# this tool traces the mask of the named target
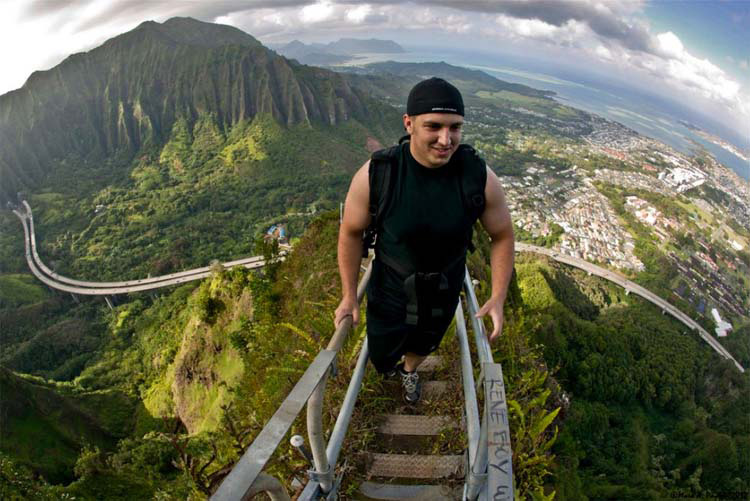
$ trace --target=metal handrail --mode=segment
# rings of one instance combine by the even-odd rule
[[[307,410],[307,422],[308,432],[315,470],[311,472],[312,479],[319,482],[321,491],[327,493],[333,488],[333,468],[330,463],[326,449],[326,443],[323,435],[322,412],[323,400],[327,378],[327,374],[318,385],[308,401]],[[340,350],[351,328],[352,319],[347,317],[339,325],[329,343],[327,349],[336,352]],[[357,288],[357,302],[361,303],[363,297],[372,272],[372,264],[371,262]]]
[[[307,415],[309,438],[314,457],[315,466],[320,472],[320,465],[325,466],[332,480],[331,465],[335,465],[352,412],[362,378],[360,374],[356,389],[349,388],[340,413],[327,451],[322,432],[322,406],[326,380],[335,363],[335,357],[343,344],[352,326],[352,318],[348,317],[340,323],[328,345],[328,349],[322,349],[279,408],[211,497],[211,501],[233,501],[248,498],[251,492],[269,491],[264,487],[270,484],[262,470],[306,402],[308,408]],[[367,269],[358,287],[357,296],[359,303],[364,295],[371,273],[371,264]],[[367,358],[367,345],[365,341],[357,366],[357,372],[363,373]],[[313,470],[308,487],[312,486],[321,489],[320,474]],[[323,462],[318,463],[322,451]]]
[[[335,468],[357,397],[360,390],[369,354],[368,343],[365,337],[358,359],[357,363],[340,412],[335,424],[326,451],[326,455],[331,469]],[[298,498],[299,501],[311,501],[319,498],[322,494],[326,494],[328,499],[335,499],[338,486],[334,481],[330,490],[326,493],[322,491],[321,483],[313,477]]]
[[[465,405],[466,426],[468,445],[468,459],[475,458],[480,442],[480,421],[476,393],[476,389],[466,327],[462,305],[459,300],[456,310],[456,332],[460,351],[461,371]],[[482,484],[484,480],[481,475],[474,474],[470,464],[467,470],[466,492],[476,490],[474,484]]]
[[[479,307],[470,276],[466,268],[464,279],[464,286],[469,314],[472,321],[477,352],[481,368],[481,380],[485,389],[484,409],[477,446],[473,454],[470,446],[468,479],[464,491],[464,498],[472,501],[481,496],[482,500],[489,499],[489,493],[492,493],[492,499],[514,499],[514,490],[512,468],[512,455],[508,422],[508,414],[501,365],[494,363],[490,346],[482,320],[476,317]],[[488,458],[492,458],[492,468],[490,468]],[[467,414],[467,426],[470,421]]]
[[[211,501],[233,501],[244,499],[252,489],[261,472],[315,388],[326,375],[336,355],[332,350],[321,350],[281,405],[229,473],[224,479],[218,489],[211,497]]]
[[[343,403],[327,445],[323,435],[322,408],[326,382],[331,371],[335,371],[334,358],[343,345],[351,328],[352,318],[345,318],[339,325],[326,350],[321,351],[287,398],[245,453],[211,499],[217,501],[244,499],[251,492],[266,490],[264,485],[273,485],[261,472],[304,404],[301,399],[307,400],[307,417],[310,446],[313,453],[314,469],[309,471],[310,479],[298,500],[311,501],[324,496],[328,499],[336,499],[340,477],[335,482],[333,474],[361,386],[368,359],[368,344],[365,338]],[[513,482],[507,408],[500,364],[493,363],[491,351],[481,320],[475,317],[479,307],[467,269],[464,282],[468,312],[472,320],[478,356],[482,371],[481,380],[484,386],[484,411],[480,426],[475,384],[463,308],[459,300],[456,310],[456,327],[461,357],[468,444],[468,478],[464,490],[464,498],[472,501],[479,498],[487,500],[491,491],[493,499],[513,499]],[[358,287],[357,300],[361,302],[372,271],[371,264],[367,269]]]

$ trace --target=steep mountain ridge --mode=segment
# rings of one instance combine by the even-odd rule
[[[12,199],[17,191],[51,185],[74,164],[109,165],[112,170],[131,160],[139,151],[164,144],[170,136],[173,124],[179,117],[194,122],[200,114],[212,114],[224,132],[233,125],[261,114],[269,114],[281,124],[316,123],[331,125],[354,118],[366,121],[370,110],[379,106],[360,90],[351,86],[346,78],[331,71],[304,66],[279,56],[264,47],[252,37],[232,27],[205,23],[187,18],[174,18],[162,24],[146,22],[86,53],[74,54],[51,70],[34,73],[22,88],[0,96],[0,177],[4,178],[0,191],[0,201]]]

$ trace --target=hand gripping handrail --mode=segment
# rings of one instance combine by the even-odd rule
[[[330,478],[327,494],[334,487],[332,471],[336,463],[361,383],[367,359],[367,344],[365,340],[355,371],[356,375],[350,385],[339,415],[327,451],[322,431],[322,406],[326,380],[336,357],[351,328],[353,318],[347,317],[340,323],[326,349],[321,350],[287,397],[212,496],[211,501],[236,501],[249,498],[253,494],[264,491],[280,500],[289,499],[285,491],[278,489],[279,484],[261,472],[264,467],[306,402],[308,409],[308,430],[316,471],[311,472],[312,479],[298,499],[313,499],[304,495],[309,492],[320,496],[323,485],[320,479]],[[367,269],[358,287],[357,298],[361,301],[371,274],[371,264]],[[319,475],[319,471],[326,471],[329,475]]]
[[[464,387],[467,403],[467,433],[469,437],[469,460],[468,477],[464,492],[464,498],[472,501],[481,496],[481,500],[514,500],[514,493],[512,463],[512,455],[506,398],[501,365],[493,362],[491,349],[481,319],[475,317],[479,308],[472,282],[467,269],[465,273],[464,284],[469,315],[472,321],[477,352],[481,368],[480,378],[484,386],[484,409],[477,446],[471,451],[475,433],[471,428],[475,427],[477,419],[473,416],[474,409],[469,409],[470,394],[474,393],[473,374],[467,383],[468,376],[464,376]],[[462,374],[471,371],[470,359],[463,354],[465,350],[462,341]],[[457,308],[457,328],[460,338],[462,326],[465,334],[465,326],[462,318],[459,322]]]
[[[323,399],[327,380],[327,374],[319,383],[308,402],[307,409],[307,425],[310,444],[314,462],[315,470],[310,472],[311,481],[299,499],[311,499],[317,495],[312,492],[318,490],[323,493],[329,493],[334,486],[333,477],[333,471],[335,464],[359,389],[367,358],[367,347],[366,342],[361,351],[357,366],[357,370],[348,389],[344,404],[337,420],[328,450],[323,435],[322,412]],[[346,317],[339,325],[329,343],[327,349],[336,352],[340,350],[352,326],[352,321],[351,317]],[[361,303],[363,297],[372,272],[372,262],[365,272],[357,290],[357,302]],[[335,444],[335,448],[330,447]]]

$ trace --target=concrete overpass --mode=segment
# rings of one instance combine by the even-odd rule
[[[128,281],[104,282],[99,282],[83,281],[69,278],[58,274],[46,266],[38,254],[37,250],[33,214],[30,206],[25,199],[22,203],[26,210],[25,217],[29,224],[29,228],[31,236],[30,241],[32,257],[38,267],[44,274],[57,281],[66,284],[89,288],[111,288],[128,287],[161,282],[193,275],[197,273],[210,272],[210,266],[203,267],[170,274]],[[226,268],[254,263],[263,260],[262,256],[256,256],[228,262],[221,264]]]
[[[616,273],[580,259],[566,255],[552,249],[516,242],[515,247],[517,252],[533,252],[545,255],[555,260],[578,268],[592,274],[608,280],[624,288],[627,293],[634,293],[661,308],[664,313],[668,313],[697,333],[718,353],[723,357],[733,362],[740,372],[746,371],[721,344],[693,319],[660,297],[648,290]]]
[[[25,256],[32,274],[45,284],[52,288],[73,294],[107,296],[147,291],[169,286],[178,285],[210,276],[211,272],[210,266],[193,269],[171,274],[136,280],[117,282],[91,282],[72,279],[59,275],[45,265],[37,253],[32,214],[30,206],[24,201],[27,212],[23,213],[17,210],[12,210],[21,221],[24,229],[25,239]],[[262,267],[266,264],[261,255],[222,263],[223,267],[228,269],[237,266],[253,269]]]

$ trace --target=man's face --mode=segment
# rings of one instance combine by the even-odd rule
[[[453,154],[456,150],[461,140],[461,131],[463,123],[463,117],[457,114],[447,113],[431,113],[412,116],[404,115],[403,119],[407,133],[411,135],[410,144],[410,149],[414,157],[418,162],[427,167],[439,167],[447,164]]]

